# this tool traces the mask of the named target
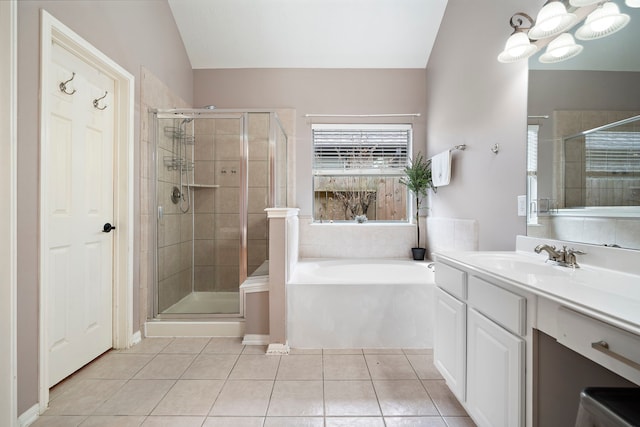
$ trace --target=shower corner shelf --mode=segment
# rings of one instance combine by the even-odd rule
[[[219,188],[220,186],[221,185],[213,184],[187,184],[188,187],[193,188]]]

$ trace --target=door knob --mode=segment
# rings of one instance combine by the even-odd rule
[[[116,229],[116,227],[111,225],[112,224],[108,223],[109,222],[105,223],[103,227],[102,232],[108,233],[112,230]]]

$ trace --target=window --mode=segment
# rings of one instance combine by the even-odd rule
[[[537,167],[538,141],[539,125],[528,125],[527,140],[527,206],[527,223],[531,225],[538,224],[537,193]]]
[[[600,131],[585,135],[583,168],[584,172],[580,185],[585,188],[584,193],[583,205],[590,206],[637,206],[640,199],[640,132],[624,131]]]
[[[618,175],[637,175],[640,171],[640,132],[612,131],[601,131],[586,135],[586,168],[587,176]]]
[[[410,154],[412,138],[412,125],[379,125],[363,124],[359,125],[317,124],[312,126],[314,160],[313,161],[314,221],[351,221],[365,217],[369,220],[382,221],[407,221],[408,204],[406,187],[400,181]]]

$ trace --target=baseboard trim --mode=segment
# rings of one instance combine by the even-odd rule
[[[287,355],[290,353],[290,349],[288,344],[283,344],[273,343],[268,346],[266,353],[268,355]]]
[[[267,334],[268,335],[254,334],[245,334],[242,343],[244,345],[268,345],[270,336]]]
[[[137,344],[141,342],[142,338],[142,335],[140,330],[138,330],[132,335],[131,340],[131,344],[132,346]]]
[[[27,427],[34,423],[34,422],[38,420],[40,413],[40,408],[39,404],[35,404],[30,408],[18,417],[18,427]]]

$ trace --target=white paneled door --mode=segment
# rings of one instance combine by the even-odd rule
[[[112,347],[113,235],[117,232],[117,224],[113,224],[114,212],[113,172],[114,168],[114,80],[52,41],[52,61],[47,88],[43,91],[50,106],[49,124],[42,155],[44,177],[41,191],[45,192],[41,214],[45,216],[43,282],[46,287],[46,299],[43,303],[46,312],[49,360],[49,387],[55,384]],[[114,230],[105,233],[107,223],[116,226]]]

